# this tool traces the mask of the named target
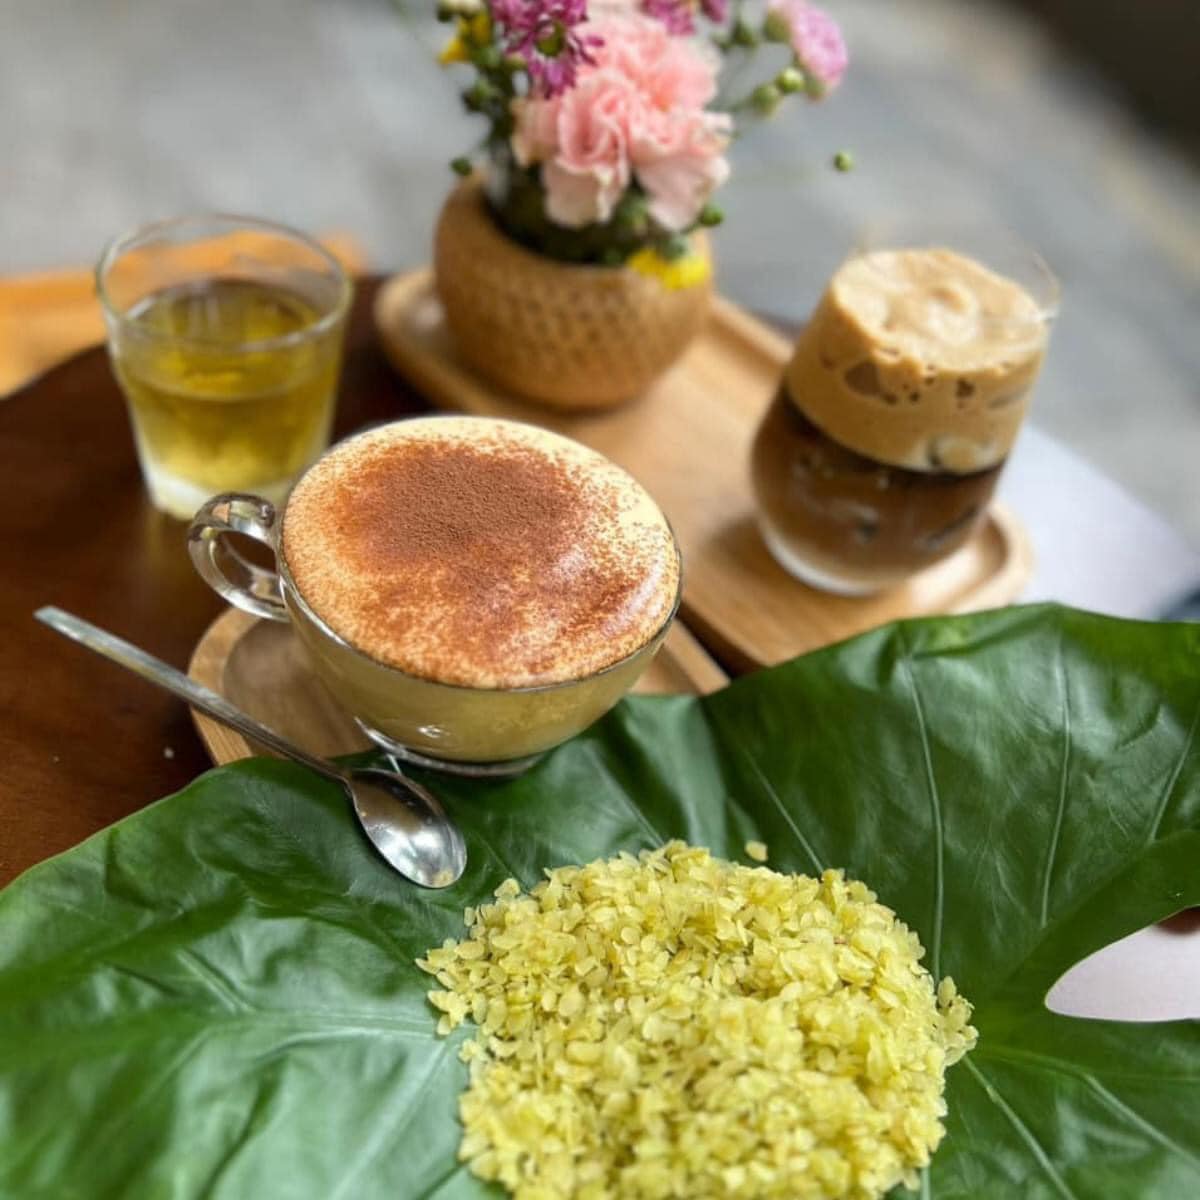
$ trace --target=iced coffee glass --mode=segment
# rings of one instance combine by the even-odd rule
[[[894,586],[961,548],[981,522],[1028,407],[1058,303],[1058,283],[1041,258],[1013,236],[1001,232],[892,226],[866,237],[835,273],[802,334],[753,445],[752,475],[761,532],[772,554],[787,571],[813,586],[845,594],[867,594]]]

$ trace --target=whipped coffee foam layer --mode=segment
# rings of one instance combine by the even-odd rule
[[[969,258],[946,249],[880,251],[852,258],[837,271],[799,341],[785,378],[790,396],[811,421],[845,447],[882,462],[917,470],[968,473],[994,466],[1006,457],[1018,433],[1046,349],[1046,316],[1026,289]]]
[[[671,614],[679,583],[679,562],[672,535],[658,506],[632,477],[597,453],[566,438],[520,423],[469,417],[438,417],[401,421],[357,436],[335,447],[303,477],[288,500],[280,543],[290,574],[303,598],[334,632],[374,659],[424,678],[457,685],[490,688],[535,686],[578,679],[620,661],[650,641]]]

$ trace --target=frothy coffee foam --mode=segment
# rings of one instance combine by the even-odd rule
[[[799,340],[785,378],[790,396],[812,422],[843,446],[881,462],[916,470],[967,473],[994,466],[1006,457],[1018,433],[1045,350],[1047,331],[1044,311],[1024,288],[973,260],[946,249],[881,251],[852,258],[838,270]]]
[[[599,454],[566,438],[520,423],[471,417],[436,417],[402,421],[364,433],[337,446],[303,477],[288,502],[282,526],[282,557],[302,598],[333,631],[372,658],[415,675],[451,684],[487,688],[543,685],[581,678],[624,659],[650,641],[670,615],[679,585],[679,562],[671,532],[658,506],[632,477]]]

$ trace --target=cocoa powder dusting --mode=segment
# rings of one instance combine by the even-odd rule
[[[322,495],[324,514],[343,569],[351,578],[370,578],[371,588],[354,591],[354,627],[372,629],[372,644],[397,648],[384,659],[407,668],[402,648],[419,640],[424,674],[448,682],[469,684],[482,675],[540,678],[552,673],[563,644],[603,642],[612,634],[627,632],[630,618],[645,620],[662,604],[646,581],[662,566],[662,531],[646,530],[644,552],[632,554],[628,537],[616,537],[622,501],[621,488],[579,469],[578,464],[511,441],[427,440],[386,443],[359,461]],[[339,624],[336,613],[322,612],[336,630]],[[548,645],[546,628],[557,631]]]

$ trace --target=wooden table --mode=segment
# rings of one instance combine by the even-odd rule
[[[210,765],[182,704],[61,638],[31,619],[35,608],[50,603],[78,613],[181,667],[222,604],[197,577],[183,548],[184,524],[155,512],[144,495],[123,404],[102,349],[83,353],[0,405],[0,472],[6,495],[0,514],[0,886],[24,869],[186,784]],[[1030,451],[1015,458],[1005,492],[1028,522],[1045,569],[1033,583],[1034,595],[1045,594],[1047,577],[1057,598],[1091,607],[1148,616],[1188,579],[1200,579],[1200,562],[1161,521],[1130,503],[1108,482],[1043,436],[1034,435]],[[377,281],[360,284],[349,331],[336,434],[427,407],[391,371],[373,342],[370,308]],[[1064,553],[1074,556],[1070,571],[1053,578]]]
[[[0,505],[0,861],[0,886],[27,867],[76,843],[149,802],[181,788],[210,766],[184,704],[75,646],[33,620],[31,613],[42,604],[57,604],[143,646],[171,663],[185,667],[193,646],[224,605],[195,574],[184,547],[185,524],[156,512],[144,494],[124,406],[103,349],[88,350],[0,404],[0,472],[9,498]],[[373,344],[370,308],[376,285],[372,280],[359,286],[349,328],[336,434],[428,407],[397,378]]]

